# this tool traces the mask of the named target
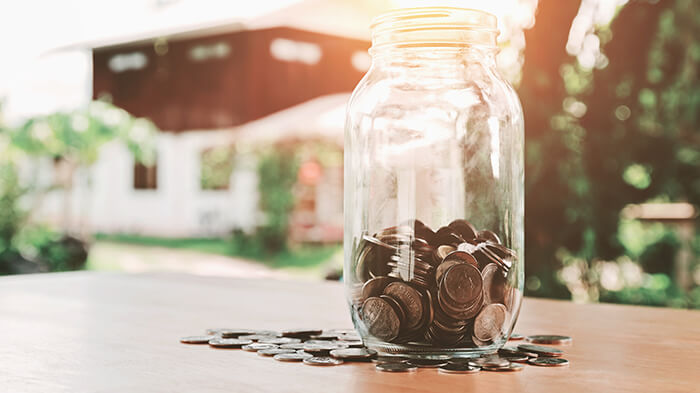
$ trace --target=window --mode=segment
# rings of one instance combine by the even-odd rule
[[[130,52],[132,53],[118,54],[113,56],[109,59],[108,64],[109,69],[115,73],[119,73],[130,70],[137,70],[145,68],[148,63],[148,59],[146,55],[140,52]]]
[[[220,59],[228,56],[231,51],[230,47],[227,43],[223,42],[219,42],[214,44],[208,45],[196,45],[192,47],[189,51],[189,55],[190,59],[196,62],[200,62],[205,61],[211,59]]]
[[[290,40],[279,38],[272,41],[270,47],[270,52],[273,57],[279,60],[293,62],[299,62],[311,65],[318,63],[320,61],[322,54],[321,48],[317,44]]]
[[[134,167],[133,187],[137,190],[153,190],[157,189],[157,164],[155,162],[151,165],[146,165],[139,162],[135,162]]]
[[[230,186],[230,179],[233,171],[234,155],[234,151],[233,147],[219,147],[206,150],[202,152],[200,161],[201,165],[200,182],[200,186],[202,190],[228,190]]]

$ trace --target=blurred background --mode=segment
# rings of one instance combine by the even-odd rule
[[[258,0],[253,2],[214,0],[30,0],[0,4],[0,265],[0,275],[74,270],[169,271],[236,277],[293,277],[339,279],[342,267],[343,122],[348,95],[369,67],[370,20],[391,8],[442,5],[483,9],[499,16],[499,67],[518,90],[526,120],[526,294],[588,302],[612,302],[700,309],[700,233],[697,219],[700,199],[700,2],[693,0],[494,0],[431,1],[391,0]]]

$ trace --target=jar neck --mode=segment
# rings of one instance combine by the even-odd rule
[[[371,48],[372,62],[373,68],[400,70],[404,72],[412,72],[439,75],[444,73],[447,77],[452,72],[463,68],[465,64],[479,63],[485,67],[495,67],[497,50],[492,47],[462,46],[460,47],[387,47],[379,49]]]

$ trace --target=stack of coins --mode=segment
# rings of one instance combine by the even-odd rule
[[[517,257],[514,251],[504,246],[496,233],[488,230],[477,231],[475,227],[464,219],[457,219],[435,232],[419,220],[411,220],[403,224],[385,229],[372,235],[363,235],[355,253],[354,276],[353,306],[367,333],[380,341],[404,344],[408,343],[449,347],[481,347],[486,346],[503,339],[505,325],[511,320],[507,306],[514,287],[508,284],[507,276]]]

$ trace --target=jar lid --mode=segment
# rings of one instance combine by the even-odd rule
[[[383,14],[374,19],[371,26],[372,32],[372,48],[375,49],[386,46],[415,47],[427,47],[444,46],[451,47],[476,46],[495,47],[498,33],[496,16],[483,11],[471,9],[447,7],[422,7],[397,10]]]

